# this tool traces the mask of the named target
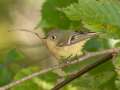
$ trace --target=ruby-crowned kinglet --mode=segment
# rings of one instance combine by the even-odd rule
[[[73,57],[77,55],[83,55],[82,49],[84,44],[92,37],[97,35],[97,33],[93,32],[80,31],[64,30],[51,30],[47,35],[45,39],[45,42],[48,48],[53,55],[58,59],[64,58]]]

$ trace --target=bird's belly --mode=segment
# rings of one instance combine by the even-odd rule
[[[64,58],[73,57],[78,55],[80,55],[78,56],[83,55],[82,49],[84,44],[85,44],[86,41],[82,41],[79,43],[77,43],[69,46],[59,47],[56,52],[56,57],[60,58],[58,59]]]

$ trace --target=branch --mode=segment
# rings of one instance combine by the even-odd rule
[[[13,87],[14,86],[19,84],[27,80],[29,80],[35,77],[45,73],[49,71],[54,70],[59,68],[63,68],[63,67],[78,63],[78,62],[83,61],[96,56],[99,55],[111,54],[115,52],[120,52],[120,48],[112,48],[114,49],[109,49],[101,51],[96,52],[92,52],[88,54],[86,54],[86,55],[81,57],[78,59],[74,60],[69,63],[63,63],[59,65],[55,65],[49,68],[41,70],[42,71],[36,72],[21,79],[16,81],[14,81],[11,83],[0,88],[0,90],[3,89],[1,90],[5,90]]]
[[[87,72],[91,70],[104,63],[107,61],[111,60],[113,57],[113,55],[111,54],[108,55],[104,56],[103,57],[99,59],[95,62],[91,64],[86,65],[86,66],[81,69],[76,73],[71,75],[66,79],[63,81],[59,83],[54,87],[50,90],[59,90],[60,89],[72,81],[78,78]]]
[[[44,37],[41,37],[38,32],[37,32],[33,30],[31,31],[32,30],[22,29],[17,29],[15,30],[8,30],[8,32],[19,31],[23,31],[31,33],[38,37],[41,41]]]

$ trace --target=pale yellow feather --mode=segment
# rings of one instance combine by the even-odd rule
[[[46,41],[47,46],[51,52],[56,58],[61,59],[61,57],[65,57],[66,58],[72,56],[72,57],[78,55],[83,55],[82,49],[84,44],[85,44],[87,40],[85,40],[78,42],[75,44],[70,45],[68,46],[64,46],[62,47],[56,46],[55,42],[51,41],[52,40],[47,40],[47,43]]]

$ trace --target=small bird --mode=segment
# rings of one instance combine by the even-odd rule
[[[85,29],[87,31],[81,31],[65,30],[52,30],[49,32],[47,34],[43,41],[45,45],[48,49],[50,53],[53,57],[53,59],[51,59],[49,63],[50,63],[51,66],[58,65],[63,62],[68,62],[68,60],[77,56],[83,56],[84,54],[83,49],[82,51],[83,47],[88,40],[93,37],[98,35],[99,34],[95,32],[91,32]],[[58,74],[58,75],[62,77],[67,75],[66,74],[62,69],[57,69],[52,72],[54,72]]]
[[[45,38],[45,42],[47,46],[47,47],[52,54],[58,59],[60,60],[63,59],[70,57],[79,56],[81,56],[85,53],[82,50],[85,43],[92,37],[96,36],[98,34],[95,32],[85,31],[81,31],[65,30],[52,30],[49,32],[48,33]]]

